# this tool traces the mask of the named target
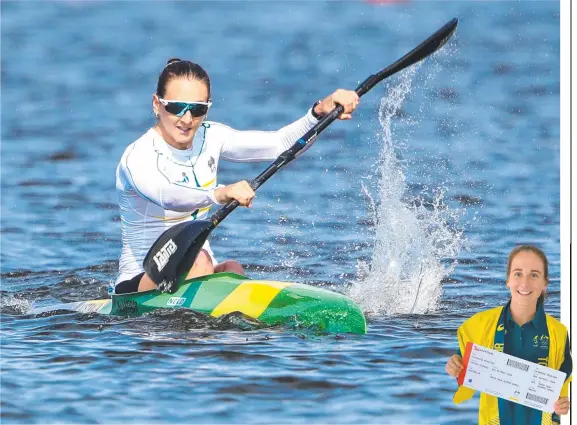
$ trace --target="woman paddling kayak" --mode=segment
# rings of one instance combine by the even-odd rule
[[[273,161],[317,123],[322,116],[332,111],[338,103],[345,108],[339,119],[347,120],[359,104],[357,92],[339,89],[321,101],[316,102],[304,117],[276,131],[238,131],[219,123],[204,120],[211,105],[209,76],[202,67],[189,61],[171,59],[159,75],[156,92],[152,97],[152,107],[157,120],[156,124],[125,150],[116,171],[116,182],[122,229],[122,249],[117,278],[109,292],[124,293],[154,289],[158,287],[143,270],[142,263],[151,246],[164,231],[178,223],[204,218],[213,204],[221,205],[236,199],[241,206],[251,207],[255,194],[247,181],[243,180],[230,185],[217,185],[217,170],[220,159],[235,162]],[[230,260],[218,263],[207,240],[186,278],[227,271],[244,274],[244,270],[238,262]]]

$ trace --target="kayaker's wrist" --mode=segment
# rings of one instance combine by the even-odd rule
[[[317,110],[316,110],[322,101],[323,100],[317,100],[313,105],[311,109],[311,113],[313,117],[317,120],[320,120],[324,114],[323,114]]]
[[[223,205],[227,202],[226,191],[226,186],[222,185],[220,185],[214,189],[209,191],[208,194],[210,198],[214,204]]]

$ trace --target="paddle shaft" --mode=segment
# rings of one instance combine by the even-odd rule
[[[458,22],[455,17],[423,42],[401,58],[377,74],[371,75],[354,90],[361,97],[374,87],[377,83],[425,58],[445,44],[455,30]],[[343,113],[344,109],[342,105],[337,105],[331,112],[324,116],[292,146],[284,152],[260,174],[250,182],[251,189],[256,190],[280,169],[295,159],[297,153],[315,140],[317,136],[331,124]],[[231,200],[208,219],[212,223],[211,230],[226,218],[240,203],[236,200]]]

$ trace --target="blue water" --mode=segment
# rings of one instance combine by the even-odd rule
[[[363,2],[82,2],[1,2],[1,32],[1,285],[1,419],[3,423],[375,423],[470,424],[476,420],[476,402],[453,406],[454,380],[444,373],[445,363],[456,347],[455,329],[467,316],[508,299],[504,282],[506,255],[516,243],[537,243],[548,253],[552,278],[546,310],[559,316],[559,2],[547,1],[517,2],[405,2],[385,5]],[[353,88],[366,77],[393,62],[454,16],[461,19],[457,35],[442,51],[418,67],[379,85],[364,97],[353,121],[333,124],[306,154],[273,177],[259,192],[253,211],[237,210],[212,234],[212,245],[219,259],[234,258],[245,264],[250,276],[320,285],[350,294],[367,312],[369,330],[366,336],[308,335],[285,329],[244,330],[236,324],[213,322],[185,312],[129,319],[72,313],[38,316],[29,314],[31,306],[105,297],[107,284],[115,278],[120,246],[120,228],[113,173],[124,148],[154,124],[150,104],[158,73],[168,58],[177,56],[201,63],[212,77],[214,103],[209,117],[239,129],[276,129],[301,116],[312,103],[339,87]],[[219,181],[224,183],[255,177],[267,164],[221,164]]]

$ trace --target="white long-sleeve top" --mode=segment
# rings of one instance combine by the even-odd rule
[[[205,218],[212,204],[217,203],[214,194],[217,184],[217,170],[220,159],[236,162],[272,161],[292,145],[317,123],[310,110],[305,116],[277,131],[238,131],[219,123],[207,121],[203,122],[195,134],[191,148],[186,150],[179,150],[169,145],[156,130],[151,129],[127,147],[116,170],[116,187],[121,218],[122,238],[122,250],[119,263],[119,273],[114,284],[130,279],[143,271],[142,263],[150,247],[163,232],[174,225],[182,222]]]

